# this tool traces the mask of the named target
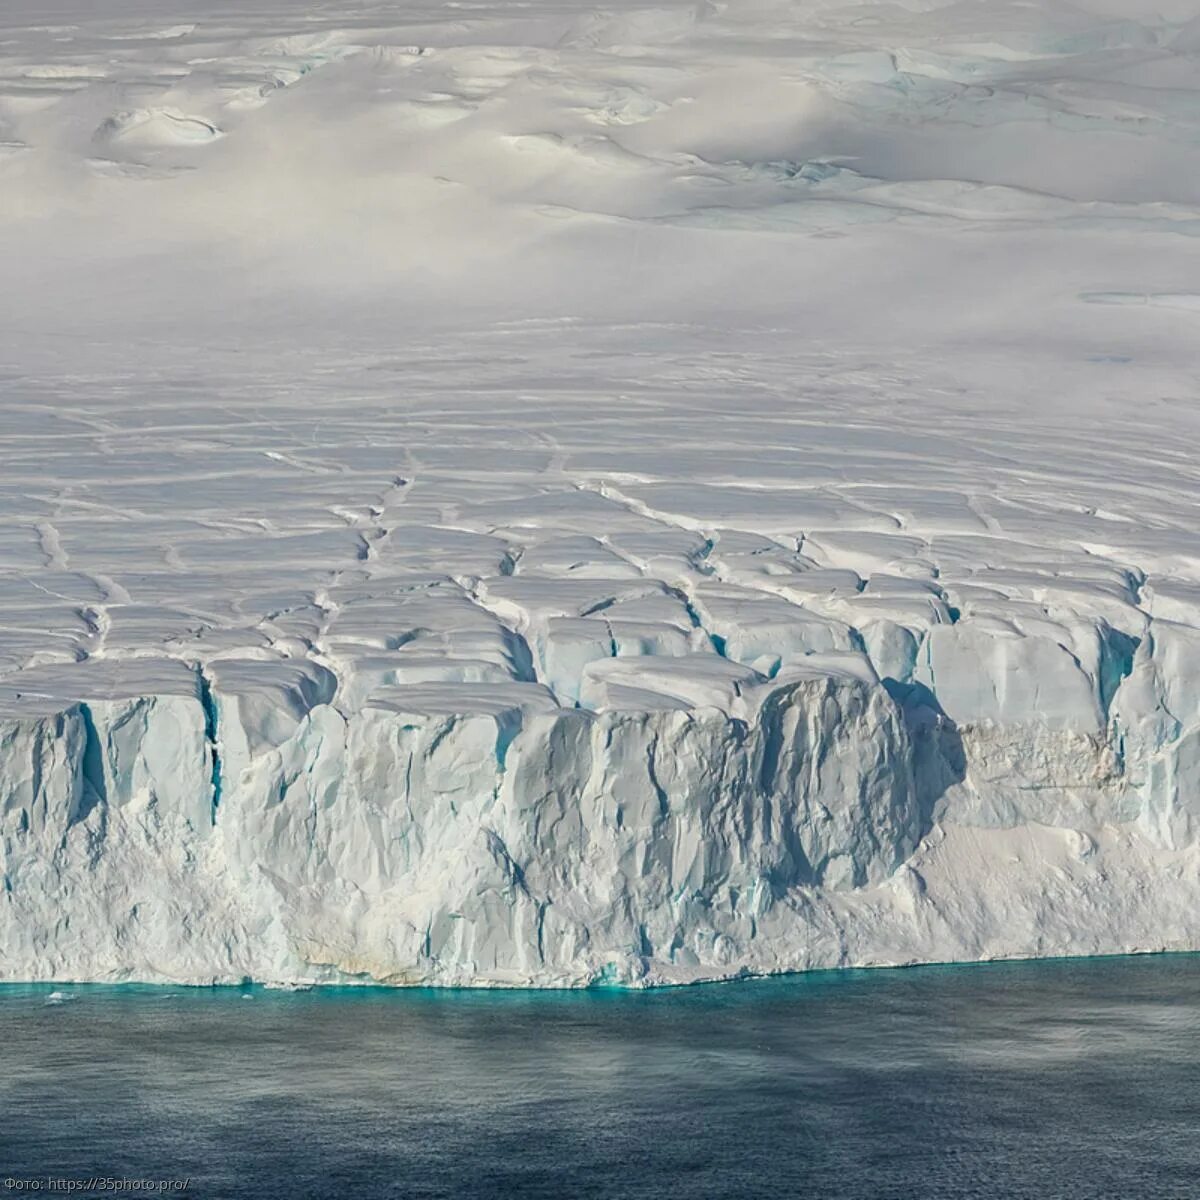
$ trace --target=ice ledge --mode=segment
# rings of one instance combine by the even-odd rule
[[[1195,632],[1157,622],[1112,688],[1107,721],[1099,722],[1100,667],[1074,722],[1007,722],[993,713],[958,723],[938,703],[946,688],[946,660],[934,657],[932,684],[881,681],[863,655],[836,651],[788,661],[772,678],[718,656],[610,659],[584,673],[589,707],[562,707],[546,687],[527,681],[385,685],[354,710],[339,710],[337,677],[315,661],[217,659],[204,666],[148,658],[35,669],[11,678],[0,720],[4,898],[0,911],[3,978],[317,982],[348,978],[399,984],[574,986],[603,983],[643,986],[823,967],[1197,947],[1200,943],[1196,784],[1200,776],[1200,716],[1178,673],[1193,670]],[[1081,656],[1062,658],[1070,698]],[[989,661],[978,654],[962,670],[977,680]]]

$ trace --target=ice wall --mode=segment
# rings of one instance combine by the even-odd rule
[[[4,698],[4,946],[9,977],[314,980],[351,977],[395,982],[581,984],[594,981],[665,982],[854,962],[1142,947],[1146,929],[1169,944],[1155,914],[1191,903],[1200,711],[1186,700],[1200,656],[1200,632],[1157,620],[1136,641],[1099,622],[1041,637],[970,620],[906,630],[918,648],[908,675],[881,677],[863,651],[791,652],[765,673],[718,652],[623,653],[617,636],[560,691],[520,675],[533,658],[510,650],[524,638],[445,581],[425,581],[389,611],[421,614],[368,697],[348,658],[216,658],[203,665],[150,656],[27,669],[10,677]],[[1062,875],[1061,854],[1086,876],[1060,942],[1033,925],[1044,872]],[[461,636],[490,648],[509,678],[482,682],[446,653],[438,680],[420,641]],[[1140,899],[1116,882],[1134,852],[1172,877],[1172,893]],[[576,616],[563,636],[577,647],[583,625],[612,629],[614,617]],[[767,630],[741,633],[754,648],[779,635],[780,606],[770,605]],[[1013,848],[1028,833],[1052,841],[1031,852]],[[954,846],[970,837],[975,872],[956,878],[971,856]],[[797,610],[796,633],[811,627],[811,610]],[[553,645],[553,618],[532,641]],[[556,590],[544,577],[538,600]]]

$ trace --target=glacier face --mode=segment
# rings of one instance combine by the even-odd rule
[[[371,1],[348,11],[120,0],[102,22],[68,0],[54,19],[21,0],[0,21],[0,257],[10,284],[0,296],[0,978],[572,985],[669,983],[818,967],[1200,947],[1200,580],[1194,270],[1200,36],[1188,12],[1118,0],[1065,5],[666,4],[596,10],[571,4],[445,11]]]
[[[715,649],[653,654],[655,623],[639,621],[634,642],[615,616],[538,617],[503,624],[450,580],[401,576],[324,594],[327,616],[308,656],[213,657],[191,663],[152,654],[30,667],[10,675],[3,700],[5,959],[13,977],[216,979],[377,979],[391,982],[502,983],[670,982],[818,966],[1188,944],[1196,875],[1195,787],[1200,713],[1178,697],[1193,690],[1200,630],[1151,620],[1133,651],[1110,662],[1115,633],[1105,622],[1025,635],[985,617],[909,631],[919,649],[907,678],[881,678],[863,650],[796,652],[765,672]],[[581,669],[577,707],[546,686],[530,643],[545,653],[566,621],[566,647],[578,648],[586,624],[609,646]],[[638,591],[643,580],[599,577],[557,598]],[[539,603],[555,593],[555,577],[533,577]],[[1039,720],[1030,719],[1028,688],[1037,687]]]

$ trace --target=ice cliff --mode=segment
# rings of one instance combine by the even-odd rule
[[[309,657],[216,657],[204,662],[145,656],[26,668],[5,680],[1,734],[5,967],[10,977],[307,980],[351,977],[392,982],[581,984],[681,981],[806,967],[1186,944],[1197,870],[1200,631],[1168,620],[1145,620],[1133,635],[1095,621],[989,616],[911,624],[873,608],[863,631],[811,608],[746,599],[736,611],[706,600],[702,573],[690,601],[632,580],[501,577],[478,584],[491,609],[449,579],[414,579],[363,595],[331,589],[323,600],[333,613]]]

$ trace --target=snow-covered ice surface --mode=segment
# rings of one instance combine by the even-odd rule
[[[1200,29],[1191,0],[839,3],[301,3],[279,0],[9,0],[0,7],[0,974],[4,978],[512,984],[665,983],[826,966],[1200,947],[1200,423],[1194,374],[1200,303]]]

